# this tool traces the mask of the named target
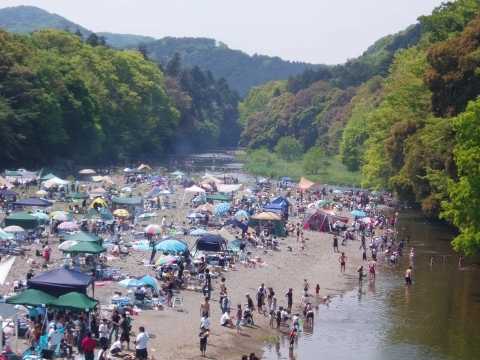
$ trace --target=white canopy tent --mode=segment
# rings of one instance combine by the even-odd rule
[[[229,185],[221,184],[217,184],[217,188],[218,192],[228,193],[239,190],[243,185],[244,184],[235,184]]]
[[[195,185],[192,185],[194,186],[185,189],[184,191],[184,195],[182,201],[183,204],[185,197],[187,193],[203,193],[207,192],[203,189]]]

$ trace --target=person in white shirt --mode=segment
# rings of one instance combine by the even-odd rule
[[[205,330],[209,331],[210,320],[208,316],[207,317],[205,313],[204,312],[203,316],[200,321],[200,328],[202,328],[202,326]]]
[[[120,339],[112,344],[110,348],[110,353],[113,355],[118,355],[122,350],[124,346],[123,347],[123,342],[125,342],[125,338],[123,337],[120,338]]]
[[[101,347],[102,347],[107,344],[107,340],[108,328],[107,324],[108,320],[105,318],[102,319],[102,323],[99,327],[99,343]]]
[[[135,358],[143,360],[148,358],[147,343],[149,339],[149,337],[147,333],[146,334],[145,329],[143,326],[139,327],[139,334],[138,334],[135,342],[134,342],[136,346],[136,353]]]
[[[50,324],[50,329],[48,335],[48,341],[47,346],[48,344],[48,349],[51,350],[55,351],[57,347],[60,342],[62,336],[57,331],[55,327],[55,324]]]
[[[230,325],[233,329],[234,325],[230,316],[230,310],[227,310],[221,317],[220,322],[221,326],[225,326]]]
[[[161,222],[161,227],[163,228],[167,227],[166,218],[166,216],[164,215]]]

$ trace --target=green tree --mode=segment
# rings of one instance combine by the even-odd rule
[[[305,172],[312,174],[317,174],[324,164],[325,152],[324,150],[318,147],[313,147],[308,150],[303,159],[302,163],[302,167]]]
[[[453,241],[452,243],[456,251],[463,251],[469,255],[474,255],[480,251],[480,221],[478,221],[478,214],[480,214],[480,172],[478,164],[480,163],[480,135],[478,131],[480,124],[480,98],[473,102],[470,102],[465,112],[461,114],[453,120],[453,127],[456,132],[455,138],[458,143],[454,151],[455,160],[458,167],[458,181],[450,179],[448,182],[448,189],[451,200],[441,203],[445,211],[440,215],[445,218],[459,228],[460,234]]]
[[[301,159],[303,154],[303,147],[301,143],[296,139],[292,137],[282,137],[280,139],[275,147],[275,152],[278,157],[288,162],[290,162]]]

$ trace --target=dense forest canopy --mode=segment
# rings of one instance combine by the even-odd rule
[[[181,66],[180,58],[168,64],[164,74],[158,65],[145,59],[139,51],[119,51],[94,43],[83,42],[80,38],[65,31],[41,30],[29,35],[12,35],[0,30],[0,128],[2,132],[0,155],[5,165],[14,164],[25,166],[65,159],[86,162],[96,161],[113,162],[135,158],[151,158],[165,152],[182,151],[196,151],[221,145],[236,145],[240,131],[238,123],[238,94],[230,89],[224,78],[215,79],[211,72],[201,70],[197,67],[187,69]]]

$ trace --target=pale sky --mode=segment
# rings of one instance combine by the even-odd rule
[[[0,8],[22,5],[32,5],[62,16],[95,32],[101,31],[145,35],[160,38],[167,36],[178,37],[209,37],[224,42],[229,48],[241,50],[251,55],[255,53],[272,56],[278,56],[286,60],[316,63],[336,64],[361,55],[370,45],[383,36],[401,31],[411,24],[416,23],[417,16],[430,14],[434,7],[441,5],[442,0],[236,0],[36,0],[0,0]]]

